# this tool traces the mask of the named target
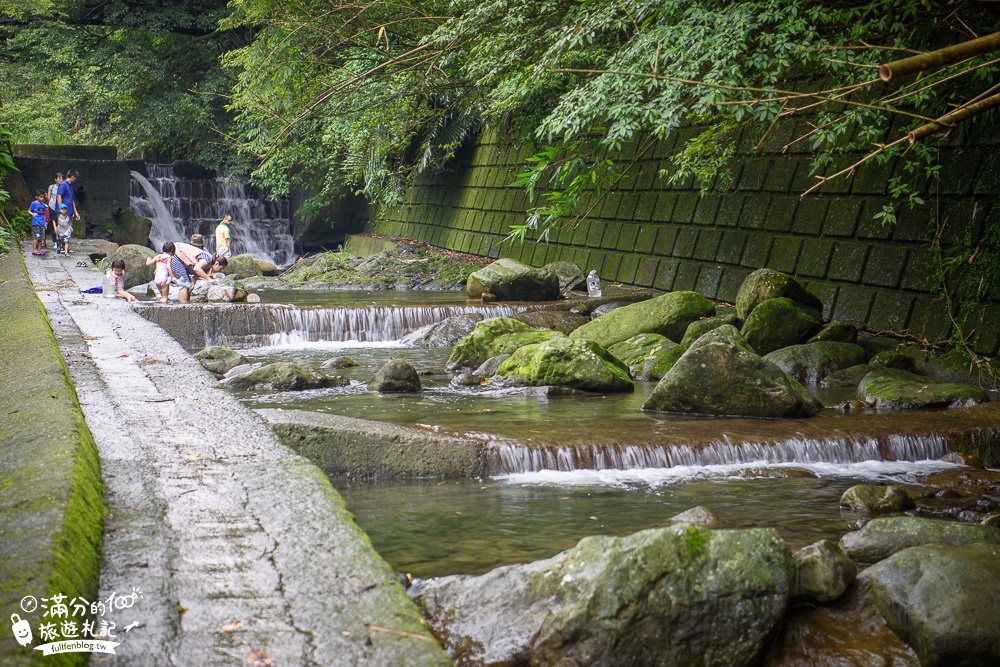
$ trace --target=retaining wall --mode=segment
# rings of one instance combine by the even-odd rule
[[[692,181],[671,185],[659,175],[669,159],[696,130],[687,129],[664,141],[649,143],[646,149],[631,147],[616,159],[623,165],[635,159],[616,190],[596,201],[592,214],[580,224],[562,229],[547,243],[512,244],[503,240],[512,225],[524,222],[529,204],[522,189],[509,186],[534,149],[506,143],[492,130],[456,158],[453,170],[418,178],[406,194],[405,203],[373,218],[369,226],[380,235],[413,237],[440,247],[494,257],[511,257],[536,267],[555,260],[575,261],[585,272],[596,268],[603,279],[663,290],[697,290],[711,298],[732,302],[743,279],[756,268],[767,267],[794,274],[825,301],[825,317],[865,321],[878,330],[909,330],[936,340],[950,333],[946,304],[936,297],[934,261],[930,244],[942,222],[940,241],[945,245],[963,243],[974,249],[988,224],[1000,226],[1000,132],[978,137],[974,145],[941,145],[941,175],[922,207],[897,206],[899,223],[885,226],[873,216],[893,201],[889,196],[889,178],[906,173],[900,159],[860,168],[852,177],[828,183],[818,193],[799,197],[814,182],[806,142],[784,148],[805,129],[790,124],[772,131],[756,149],[760,137],[742,136],[731,185],[705,193]],[[993,299],[980,314],[974,341],[978,352],[993,356],[1000,346],[1000,290],[994,285]],[[829,175],[854,162],[860,155],[843,155],[826,169]]]

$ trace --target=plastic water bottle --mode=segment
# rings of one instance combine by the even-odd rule
[[[596,271],[597,270],[591,270],[587,278],[587,283],[588,297],[593,298],[597,298],[602,296],[601,284],[600,279]]]

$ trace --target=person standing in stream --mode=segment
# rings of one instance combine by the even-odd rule
[[[216,254],[222,257],[228,258],[232,258],[231,243],[231,233],[229,227],[232,221],[232,215],[226,214],[221,221],[215,230],[216,242]]]
[[[74,194],[73,185],[79,177],[78,171],[72,169],[67,172],[65,179],[58,187],[57,192],[57,209],[61,209],[61,206],[65,204],[67,208],[68,214],[73,220],[80,220],[80,216],[74,200]]]

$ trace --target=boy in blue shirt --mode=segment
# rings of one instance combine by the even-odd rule
[[[45,254],[42,248],[42,244],[45,238],[46,222],[46,215],[48,208],[46,201],[46,192],[38,188],[35,193],[36,200],[30,204],[29,209],[31,216],[31,225],[33,245],[33,250],[32,255],[41,256]]]

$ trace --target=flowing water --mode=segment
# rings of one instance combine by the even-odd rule
[[[233,215],[232,234],[233,254],[247,253],[281,267],[287,266],[295,260],[294,241],[291,233],[290,208],[287,201],[272,202],[262,199],[254,189],[240,179],[228,176],[211,179],[182,179],[174,177],[172,165],[147,165],[148,179],[136,171],[131,172],[130,206],[133,213],[149,219],[154,223],[149,236],[152,246],[158,250],[165,241],[187,241],[194,232],[204,235],[206,249],[215,252],[215,228],[226,213]]]
[[[953,467],[937,460],[959,440],[1000,437],[989,419],[977,421],[955,411],[912,414],[874,413],[848,416],[828,409],[814,419],[762,420],[693,417],[643,413],[640,407],[656,383],[636,382],[636,393],[545,398],[482,387],[453,387],[443,369],[451,349],[412,349],[397,342],[408,325],[375,316],[382,308],[411,309],[414,321],[441,318],[447,297],[436,295],[422,307],[411,301],[425,297],[407,293],[407,303],[389,307],[369,294],[299,294],[300,313],[334,298],[345,300],[342,308],[317,308],[316,312],[351,310],[334,325],[289,320],[287,333],[270,337],[267,344],[241,350],[251,361],[294,361],[315,367],[333,356],[348,355],[360,365],[336,371],[352,380],[349,387],[300,392],[251,392],[238,395],[254,408],[300,409],[415,426],[486,441],[501,475],[483,480],[412,480],[369,483],[333,480],[377,548],[396,569],[421,577],[453,573],[482,573],[496,566],[548,557],[593,534],[625,534],[666,523],[671,516],[699,504],[718,514],[724,527],[774,526],[794,548],[825,538],[836,539],[856,525],[860,515],[838,509],[842,491],[857,483],[918,484],[922,476]],[[423,391],[415,395],[379,395],[367,391],[365,384],[390,357],[406,360],[420,372]],[[827,406],[851,397],[852,391],[815,391]],[[363,320],[368,332],[358,335],[347,323]],[[266,300],[281,300],[283,295],[274,292]]]

